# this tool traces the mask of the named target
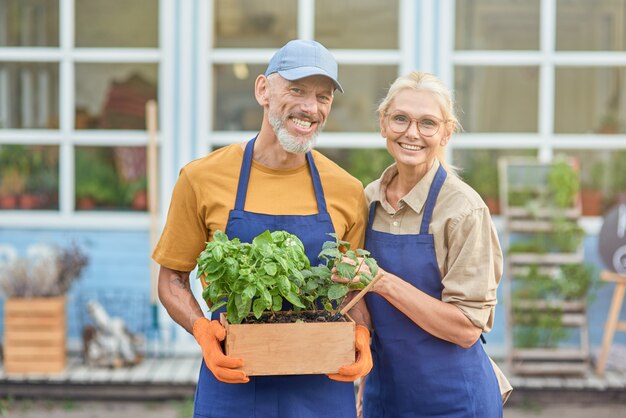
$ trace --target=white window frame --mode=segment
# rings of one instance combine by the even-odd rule
[[[203,58],[199,60],[196,72],[200,74],[197,91],[210,93],[197,102],[198,115],[196,129],[199,139],[194,149],[196,158],[205,155],[211,148],[240,142],[255,135],[255,131],[219,131],[210,129],[213,124],[213,102],[212,98],[215,93],[209,87],[213,78],[213,65],[240,62],[244,56],[246,63],[266,65],[276,49],[210,48],[212,42],[214,1],[201,2],[199,16],[210,16],[211,24],[200,25],[199,39],[203,40],[200,45]],[[339,64],[388,65],[397,66],[399,75],[417,68],[416,57],[417,46],[416,41],[417,37],[415,19],[418,14],[417,2],[410,0],[399,0],[398,50],[335,49],[331,50]],[[378,132],[339,133],[331,132],[322,132],[319,137],[317,148],[383,148]],[[297,9],[297,37],[301,39],[314,39],[315,0],[298,0]],[[423,0],[419,2],[423,12],[432,7],[434,0]],[[429,26],[425,25],[422,30],[429,30]]]
[[[77,212],[74,207],[74,148],[81,145],[98,146],[147,146],[148,136],[145,131],[102,130],[74,130],[75,101],[74,82],[74,65],[82,63],[149,63],[159,65],[159,75],[160,130],[159,137],[169,139],[161,143],[161,165],[169,170],[171,165],[165,155],[171,151],[173,79],[174,71],[172,57],[174,34],[174,0],[159,0],[159,46],[155,48],[74,48],[74,0],[59,0],[59,47],[0,47],[0,62],[50,62],[59,64],[59,111],[60,125],[58,130],[42,129],[0,129],[0,144],[41,145],[59,145],[59,210],[23,210],[3,211],[0,217],[0,227],[38,229],[101,229],[142,230],[148,228],[149,218],[147,213],[131,213],[120,211],[101,212],[97,211]],[[170,197],[162,194],[160,201],[161,207],[166,207]]]
[[[556,51],[556,28],[557,0],[540,0],[540,48],[536,51],[483,51],[479,50],[465,51],[454,50],[455,28],[455,12],[456,0],[442,0],[438,27],[441,44],[439,59],[440,76],[446,85],[453,86],[455,65],[522,66],[531,66],[539,68],[540,74],[539,82],[538,129],[536,133],[458,133],[447,149],[449,154],[455,149],[536,149],[538,158],[542,161],[549,161],[560,149],[586,149],[603,150],[626,149],[626,134],[604,135],[591,133],[587,134],[556,134],[554,129],[555,72],[557,67],[626,67],[626,52]],[[587,217],[582,219],[582,226],[588,234],[597,234],[601,226],[602,217]]]

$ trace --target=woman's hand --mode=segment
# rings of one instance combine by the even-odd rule
[[[370,269],[365,262],[364,264],[362,256],[357,258],[358,266],[358,270],[352,278],[343,277],[339,272],[336,266],[332,269],[332,274],[331,278],[334,282],[341,283],[359,283],[361,280],[361,273],[367,273],[371,275]],[[341,262],[354,266],[357,264],[354,260],[348,257],[344,256]]]

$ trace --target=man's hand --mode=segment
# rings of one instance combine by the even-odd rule
[[[357,379],[367,375],[373,367],[372,357],[370,347],[370,334],[367,328],[361,325],[357,325],[355,331],[356,362],[352,364],[341,367],[337,374],[329,374],[327,375],[330,379],[342,382],[353,382]]]
[[[216,320],[209,321],[207,317],[201,317],[196,320],[193,325],[193,334],[198,343],[201,347],[205,363],[208,368],[219,381],[226,383],[245,383],[249,382],[249,378],[243,371],[234,369],[242,367],[244,363],[244,359],[225,356],[219,343],[226,337],[226,332],[223,326]]]

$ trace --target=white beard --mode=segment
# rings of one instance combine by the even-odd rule
[[[285,119],[283,119],[270,115],[268,119],[281,145],[286,152],[297,154],[304,154],[310,151],[315,146],[318,135],[322,125],[312,133],[310,139],[307,141],[302,141],[290,134],[286,129],[284,125]]]

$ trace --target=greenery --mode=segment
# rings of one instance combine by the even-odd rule
[[[197,260],[198,266],[198,275],[206,285],[202,295],[209,303],[212,312],[226,305],[229,322],[238,323],[252,313],[258,320],[264,312],[276,312],[281,310],[285,300],[292,304],[295,310],[315,310],[320,306],[330,312],[343,301],[349,290],[363,289],[377,272],[377,264],[366,250],[350,251],[350,243],[338,239],[335,234],[329,234],[335,240],[325,242],[319,255],[326,263],[312,267],[305,253],[304,246],[298,237],[285,231],[264,232],[253,239],[251,243],[242,242],[237,238],[229,240],[226,234],[217,230],[213,237]],[[359,273],[360,278],[359,282],[336,283],[330,279],[334,268],[344,278],[354,278],[359,270],[360,263],[366,263],[371,273]],[[350,258],[353,264],[343,261],[344,256]]]
[[[526,273],[516,276],[515,288],[513,292],[513,309],[515,317],[514,336],[516,346],[526,348],[534,347],[553,348],[558,346],[560,342],[568,338],[570,333],[562,324],[562,310],[556,305],[546,308],[538,309],[527,303],[531,301],[543,301],[547,302],[562,301],[589,301],[593,296],[594,278],[594,268],[590,265],[582,263],[575,263],[562,265],[549,274],[541,271],[537,265],[530,265]]]
[[[548,172],[547,177],[548,188],[549,192],[548,196],[551,202],[559,208],[568,208],[574,205],[576,196],[579,191],[580,185],[578,174],[570,162],[560,155],[551,166]]]

